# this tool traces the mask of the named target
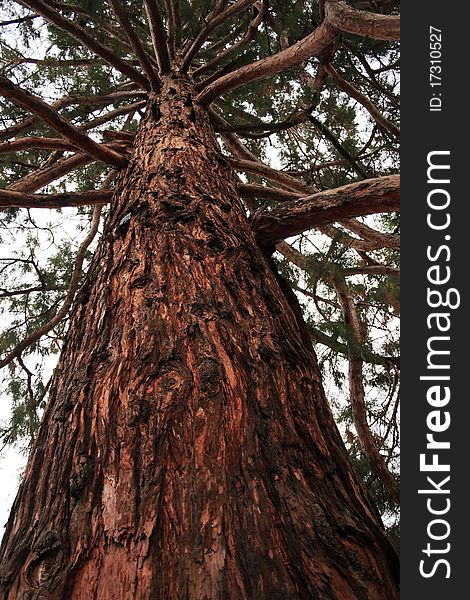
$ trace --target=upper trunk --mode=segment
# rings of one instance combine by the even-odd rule
[[[151,98],[129,166],[120,179],[103,236],[78,299],[38,437],[9,521],[0,556],[4,598],[92,599],[278,599],[303,598],[336,599],[397,599],[397,558],[384,536],[380,520],[351,466],[323,392],[319,371],[293,298],[257,248],[237,194],[233,175],[220,153],[205,111],[192,101],[194,88],[188,79],[168,76],[160,96]]]

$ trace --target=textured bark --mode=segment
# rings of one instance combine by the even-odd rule
[[[152,97],[128,167],[120,178],[102,238],[77,301],[43,421],[8,525],[0,554],[3,598],[95,600],[160,599],[363,599],[397,599],[397,557],[383,534],[380,520],[350,464],[325,396],[312,347],[293,295],[257,247],[237,195],[235,178],[219,152],[206,111],[192,101],[193,89],[187,80],[165,77],[160,104]]]
[[[80,167],[93,162],[93,158],[88,155],[82,154],[76,154],[60,160],[50,165],[46,165],[34,171],[18,180],[7,188],[19,192],[28,192],[32,193],[54,181],[60,177],[69,173]]]
[[[287,237],[293,236],[314,227],[320,227],[343,219],[377,213],[398,211],[400,207],[400,175],[391,175],[353,183],[329,190],[325,190],[304,198],[288,201],[270,210],[263,211],[255,214],[252,222],[259,244],[264,247],[268,247]]]
[[[332,26],[342,31],[374,39],[389,41],[398,41],[400,38],[400,16],[384,15],[355,9],[349,6],[343,0],[326,0],[325,5],[325,17],[327,22]]]

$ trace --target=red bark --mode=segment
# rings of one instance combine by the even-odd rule
[[[152,96],[126,172],[121,176],[102,239],[77,302],[39,434],[9,521],[0,554],[2,591],[5,599],[27,598],[88,600],[143,599],[295,599],[397,599],[397,557],[383,534],[380,520],[350,464],[325,396],[312,347],[292,295],[257,247],[237,195],[235,179],[220,153],[206,111],[194,102],[194,88],[185,78],[165,77],[160,99]]]

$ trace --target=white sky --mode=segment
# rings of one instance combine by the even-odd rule
[[[0,456],[0,537],[3,536],[4,527],[7,521],[12,504],[16,495],[17,489],[20,482],[20,478],[26,464],[27,456],[14,447],[8,447],[3,450]],[[11,411],[11,406],[5,397],[2,397],[0,403],[0,422],[4,421],[8,419]]]

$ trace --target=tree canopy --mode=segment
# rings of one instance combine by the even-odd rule
[[[66,333],[69,313],[109,207],[118,173],[127,165],[134,138],[149,96],[158,95],[162,78],[173,70],[190,74],[196,85],[198,102],[206,107],[218,136],[221,154],[238,175],[238,188],[259,245],[268,256],[272,252],[280,270],[298,296],[325,376],[328,393],[351,456],[383,513],[394,527],[397,505],[399,353],[398,339],[399,291],[399,47],[398,3],[393,0],[332,0],[286,3],[279,0],[143,0],[22,0],[15,2],[1,0],[0,41],[0,244],[0,296],[3,319],[0,341],[3,392],[12,399],[12,418],[1,430],[3,443],[31,443],[47,398],[51,366]]]

